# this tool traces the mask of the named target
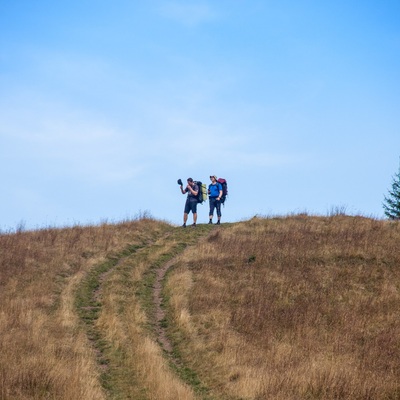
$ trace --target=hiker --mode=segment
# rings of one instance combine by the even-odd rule
[[[209,215],[209,224],[212,224],[213,215],[214,213],[214,209],[216,209],[217,219],[217,225],[221,224],[220,223],[221,215],[221,200],[223,193],[222,185],[217,181],[217,177],[214,175],[210,176],[211,182],[208,188],[210,210]]]
[[[188,193],[187,199],[185,204],[183,220],[183,227],[186,227],[186,223],[188,218],[188,214],[192,211],[193,215],[193,222],[192,226],[196,227],[197,217],[197,204],[198,202],[197,197],[199,189],[198,185],[194,182],[192,178],[187,178],[187,186],[184,190],[181,180],[180,183],[180,187],[182,194]]]

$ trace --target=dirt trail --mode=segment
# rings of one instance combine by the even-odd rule
[[[163,299],[162,295],[163,281],[167,272],[174,264],[174,258],[160,267],[156,272],[156,277],[155,282],[153,288],[153,301],[155,309],[155,319],[157,339],[163,349],[169,354],[171,354],[173,349],[171,343],[166,334],[166,332],[163,326],[163,321],[165,317],[165,312],[162,307],[162,303]]]
[[[155,279],[153,287],[153,294],[152,292],[154,310],[153,317],[154,318],[153,323],[155,327],[155,331],[158,342],[162,348],[170,357],[170,361],[177,366],[181,363],[172,356],[173,346],[167,335],[165,327],[166,323],[165,319],[166,317],[166,313],[162,305],[164,301],[163,294],[164,279],[169,269],[176,263],[177,257],[174,257],[156,270],[155,275]],[[206,227],[201,233],[197,231],[196,234],[191,233],[191,240],[188,240],[189,247],[195,245],[199,240],[203,240],[211,231],[210,227]]]
[[[210,226],[201,226],[196,229],[184,230],[173,228],[161,236],[114,256],[93,268],[81,283],[76,295],[78,313],[86,328],[86,334],[93,347],[102,374],[103,386],[110,396],[135,392],[165,390],[163,378],[166,374],[170,374],[168,388],[174,393],[182,390],[191,392],[186,383],[182,382],[175,371],[168,372],[168,362],[161,356],[158,360],[151,347],[155,340],[171,363],[182,369],[182,362],[174,356],[173,346],[167,335],[165,301],[163,290],[168,270],[176,264],[177,258],[185,249],[196,244],[208,235],[211,230]],[[148,321],[153,329],[153,335],[147,336],[140,326],[142,320],[139,311],[135,311],[135,305],[141,304],[142,312],[147,315]],[[164,372],[149,383],[141,374],[150,364]],[[136,348],[132,343],[150,343],[148,348],[144,346]],[[135,316],[138,329],[131,329],[132,318]],[[140,359],[133,359],[139,350],[142,354]],[[96,323],[101,315],[102,324]],[[140,269],[140,273],[131,273]]]

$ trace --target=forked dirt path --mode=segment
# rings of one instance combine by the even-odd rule
[[[157,356],[152,346],[159,346],[170,363],[181,370],[185,367],[174,353],[173,342],[167,336],[168,327],[165,303],[167,299],[163,291],[168,271],[176,264],[181,253],[207,237],[213,227],[202,225],[194,229],[186,229],[172,228],[160,236],[139,245],[130,248],[114,256],[90,270],[86,278],[80,284],[76,293],[76,305],[79,316],[84,323],[87,336],[93,347],[102,377],[104,389],[111,397],[117,395],[127,399],[127,394],[133,392],[139,395],[143,391],[155,392],[165,390],[163,377],[170,374],[168,388],[174,393],[190,391],[191,382],[184,382],[175,369],[168,372],[168,363],[165,358]],[[145,319],[152,332],[149,336],[141,325]],[[161,369],[158,378],[150,374]],[[140,371],[147,371],[144,377]],[[140,354],[140,358],[135,359],[135,355]],[[175,398],[193,398],[179,396]],[[132,325],[133,320],[137,327]]]
[[[169,356],[172,363],[176,365],[181,363],[173,356],[173,345],[168,337],[165,327],[166,325],[166,313],[163,304],[165,300],[163,296],[163,289],[166,273],[167,275],[168,270],[176,264],[178,255],[165,263],[155,271],[155,279],[153,287],[153,295],[152,293],[154,312],[153,314],[156,337],[158,342],[162,348]],[[187,235],[188,243],[188,247],[194,246],[199,241],[203,240],[208,236],[211,231],[210,226],[205,226],[200,234],[199,229],[196,232],[192,231]]]

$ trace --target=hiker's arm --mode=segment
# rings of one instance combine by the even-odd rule
[[[182,194],[185,194],[186,192],[187,191],[183,190],[183,186],[181,185],[180,187]]]
[[[222,187],[219,183],[219,190],[220,188],[219,193],[218,199],[219,201],[222,197],[223,193]]]
[[[198,193],[198,189],[197,191],[193,190],[191,186],[189,184],[188,188],[192,194],[192,195],[197,196]]]

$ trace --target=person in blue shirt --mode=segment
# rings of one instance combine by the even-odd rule
[[[217,217],[218,218],[217,223],[219,226],[221,218],[221,200],[223,192],[221,184],[217,181],[217,177],[214,175],[210,176],[211,182],[208,188],[210,210],[209,215],[209,224],[212,224],[213,215],[214,213],[214,209],[216,209]]]

